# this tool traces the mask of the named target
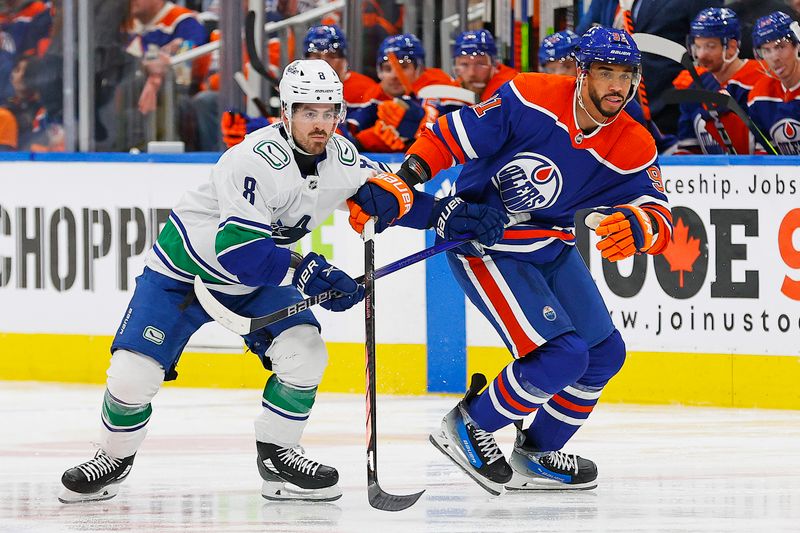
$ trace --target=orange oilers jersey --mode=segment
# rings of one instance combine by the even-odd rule
[[[360,73],[352,71],[348,71],[343,82],[344,99],[348,104],[369,102],[371,94],[380,89],[379,84],[369,77]]]
[[[750,116],[763,132],[767,135],[778,152],[784,155],[800,155],[800,83],[789,89],[784,88],[778,79],[765,76],[755,84],[749,95],[748,103]]]
[[[501,63],[499,63],[496,68],[496,72],[489,80],[480,97],[481,101],[489,99],[503,84],[509,81],[519,74],[516,70]],[[460,78],[456,80],[460,85],[461,83]]]
[[[720,144],[726,132],[730,139],[732,147],[737,154],[752,154],[760,150],[746,125],[733,113],[726,109],[716,110],[724,132],[716,125],[713,115],[700,104],[685,103],[680,106],[681,113],[678,124],[679,149],[697,153],[720,154],[727,152]],[[756,60],[745,60],[743,65],[723,87],[716,80],[709,71],[700,75],[704,89],[715,91],[725,90],[737,101],[742,108],[746,108],[749,92],[758,81],[766,75]]]

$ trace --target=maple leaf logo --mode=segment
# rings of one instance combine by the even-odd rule
[[[677,223],[674,225],[672,237],[669,243],[662,254],[670,266],[670,272],[679,271],[679,287],[683,289],[684,283],[684,272],[692,272],[694,263],[700,255],[700,240],[693,237],[689,237],[688,232],[689,228],[684,223],[682,219],[678,218]]]

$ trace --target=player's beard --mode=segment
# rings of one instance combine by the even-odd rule
[[[606,94],[601,98],[591,85],[588,86],[588,94],[593,104],[600,114],[607,118],[611,118],[617,115],[621,111],[625,104],[625,96],[617,92],[613,92]],[[622,98],[622,104],[614,111],[607,111],[603,109],[603,98],[607,97],[610,96],[616,96]]]
[[[318,130],[312,130],[300,143],[296,138],[295,140],[303,150],[312,155],[318,155],[323,153],[331,134],[328,133],[322,130],[316,129]],[[324,136],[324,140],[311,139],[311,135],[320,135]]]

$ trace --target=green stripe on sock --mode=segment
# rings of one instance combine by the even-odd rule
[[[298,389],[283,383],[273,374],[268,380],[263,393],[263,400],[286,411],[302,415],[309,413],[314,403],[317,390],[317,387],[306,389]]]
[[[149,403],[142,406],[131,406],[122,404],[114,400],[106,390],[103,404],[102,415],[107,422],[112,426],[121,428],[138,426],[147,421],[150,417],[152,413],[152,408]]]

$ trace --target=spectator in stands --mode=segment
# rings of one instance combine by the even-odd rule
[[[10,82],[11,77],[11,73],[14,67],[16,54],[16,46],[12,37],[9,33],[0,30],[0,100],[10,97],[13,93],[13,89]]]
[[[758,80],[764,76],[762,69],[755,60],[741,59],[738,54],[741,35],[736,13],[727,8],[707,8],[700,11],[691,23],[688,41],[690,51],[697,65],[703,69],[700,78],[703,87],[698,87],[685,70],[674,81],[675,88],[681,89],[692,86],[713,91],[723,90],[733,96],[742,107],[746,107],[749,91]],[[678,128],[678,154],[694,153],[717,154],[727,153],[750,154],[760,150],[746,125],[732,112],[722,109],[716,109],[693,103],[681,104]]]
[[[383,42],[389,37],[403,33],[404,5],[394,0],[362,0],[362,25],[363,33],[360,40],[362,44],[362,73],[373,78],[379,77],[372,59],[377,55],[376,45]]]
[[[28,57],[41,55],[42,47],[46,46],[52,26],[51,10],[47,2],[35,0],[6,0],[0,7],[0,98],[7,98],[14,94],[10,79],[11,71],[21,57]]]
[[[487,100],[498,90],[500,86],[509,81],[517,74],[516,70],[506,66],[497,59],[497,50],[493,35],[487,30],[471,30],[460,33],[456,38],[453,49],[454,72],[461,86],[474,92],[476,96],[476,102]]]
[[[139,110],[143,115],[155,110],[157,103],[157,95],[166,72],[170,68],[170,57],[178,53],[206,43],[208,39],[207,31],[197,17],[197,13],[168,1],[162,0],[131,0],[131,14],[133,18],[130,29],[130,42],[127,49],[129,53],[142,59],[142,66],[146,74],[147,78],[138,103]],[[201,80],[205,75],[208,64],[208,58],[201,58],[192,65],[196,70],[192,74],[192,80],[176,80],[178,83]]]
[[[757,56],[765,62],[771,74],[757,81],[750,92],[748,104],[751,118],[769,138],[779,153],[786,155],[800,155],[800,25],[785,13],[778,11],[757,20],[752,35],[753,46]]]
[[[11,75],[14,95],[2,102],[0,109],[0,144],[4,150],[35,151],[54,151],[59,149],[58,142],[63,142],[62,138],[53,143],[50,142],[48,131],[47,114],[40,101],[38,92],[35,88],[33,82],[37,76],[37,69],[41,68],[41,62],[36,58],[29,58],[23,57],[17,63]]]
[[[575,32],[581,35],[594,23],[625,29],[632,34],[636,32],[654,34],[684,45],[687,32],[691,21],[700,10],[706,7],[722,7],[724,0],[592,0],[589,8],[577,27]],[[645,85],[652,119],[663,133],[676,133],[679,111],[676,106],[665,106],[660,96],[669,86],[681,69],[679,64],[666,58],[643,53],[643,81]],[[626,11],[630,15],[626,24]]]
[[[351,112],[347,119],[350,134],[360,150],[374,152],[392,152],[403,151],[414,139],[428,121],[435,120],[444,109],[439,102],[424,102],[415,94],[423,88],[432,85],[458,86],[457,82],[439,68],[425,68],[425,50],[418,38],[412,34],[403,34],[386,38],[379,48],[376,62],[380,83],[369,95],[371,103]]]

